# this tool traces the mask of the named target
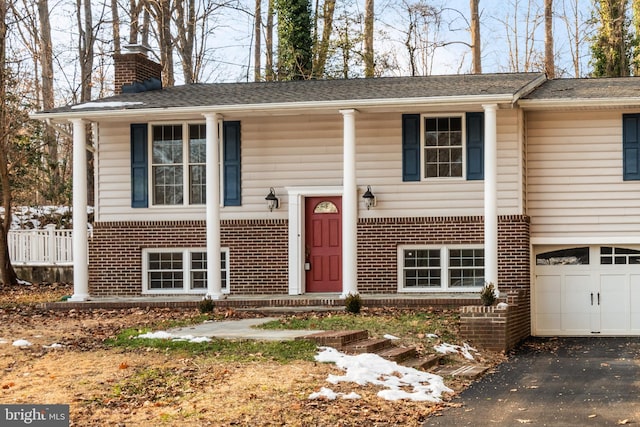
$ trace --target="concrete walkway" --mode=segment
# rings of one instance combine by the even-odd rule
[[[599,426],[640,425],[640,337],[621,338],[589,337],[585,338],[531,338],[491,374],[487,375],[461,393],[452,403],[462,405],[443,410],[440,416],[430,417],[422,426],[516,426],[520,425],[543,426]]]
[[[225,339],[250,339],[270,341],[278,341],[291,340],[322,331],[314,330],[266,330],[254,328],[255,326],[279,319],[270,317],[263,318],[254,318],[237,320],[221,321],[207,321],[201,324],[172,329],[167,331],[177,336],[185,336],[189,335],[199,337],[205,337]]]

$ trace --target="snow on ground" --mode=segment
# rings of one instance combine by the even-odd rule
[[[454,353],[459,353],[463,355],[466,359],[471,360],[475,360],[471,353],[472,351],[477,353],[477,350],[466,343],[462,346],[454,345],[446,343],[442,343],[433,347],[438,352],[443,354]]]
[[[28,341],[23,339],[18,339],[20,340],[15,340],[12,345],[16,347],[24,347],[31,346],[32,344],[32,343]]]
[[[442,377],[436,375],[400,365],[395,362],[389,361],[375,354],[368,353],[356,355],[348,355],[329,347],[322,347],[315,359],[320,362],[335,363],[337,367],[345,371],[345,375],[329,375],[327,381],[333,384],[337,384],[341,382],[353,382],[363,386],[369,384],[380,386],[386,388],[377,393],[379,397],[388,400],[396,400],[407,399],[415,401],[423,401],[440,402],[442,393],[453,391],[445,386]],[[330,397],[333,393],[330,389],[309,395],[309,398]]]
[[[153,332],[146,333],[136,336],[136,338],[147,339],[162,339],[176,341],[186,341],[194,343],[198,343],[211,341],[211,339],[207,337],[195,337],[191,335],[180,336],[174,335],[168,332],[164,331],[159,331]]]
[[[71,211],[71,207],[67,206],[21,206],[12,208],[12,220],[10,228],[13,230],[24,229],[42,229],[42,224],[40,219],[44,217],[59,218],[70,215]],[[93,213],[93,207],[89,206],[87,209],[87,213],[89,214]],[[4,215],[4,209],[0,206],[0,215]]]

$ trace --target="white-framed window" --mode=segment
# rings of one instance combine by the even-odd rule
[[[150,141],[151,163],[150,168],[151,204],[156,206],[179,205],[206,205],[206,125],[202,123],[190,123],[170,124],[158,123],[150,125]],[[221,173],[221,189],[223,177]]]
[[[465,245],[434,246],[410,245],[400,245],[398,249],[398,292],[452,291],[478,291],[484,284],[484,248]]]
[[[423,154],[422,175],[423,179],[454,178],[464,178],[465,164],[465,119],[463,114],[457,115],[422,115],[422,150]]]
[[[205,248],[149,248],[143,250],[143,293],[202,293],[207,291],[207,254]],[[229,248],[221,248],[221,267],[222,289],[223,293],[229,293]]]

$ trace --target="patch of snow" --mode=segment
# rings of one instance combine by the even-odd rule
[[[0,338],[0,344],[7,344],[8,342],[7,340]]]
[[[320,391],[313,393],[309,395],[309,399],[315,400],[316,399],[321,399],[334,400],[339,397],[346,400],[351,399],[360,399],[361,396],[354,392],[348,394],[342,393],[337,393],[330,389],[323,386]]]
[[[24,347],[31,346],[32,344],[32,343],[28,341],[23,339],[19,339],[19,340],[14,341],[12,345],[18,347]]]
[[[63,346],[63,345],[58,343],[54,343],[48,346],[46,345],[43,345],[44,348],[51,348],[53,349],[58,348],[62,348]]]
[[[426,337],[430,339],[434,339],[438,338],[438,335],[436,334],[429,333],[431,334],[427,334]]]
[[[507,303],[503,302],[499,303],[498,303],[496,307],[498,309],[507,309],[508,305]]]
[[[193,343],[197,343],[208,342],[212,340],[207,337],[195,337],[191,335],[177,336],[165,331],[158,331],[156,332],[150,332],[138,335],[134,338],[151,339],[162,339],[176,341],[185,341]]]
[[[86,103],[72,106],[71,109],[99,108],[114,108],[131,106],[136,105],[143,105],[143,102],[88,102]]]
[[[390,334],[387,334],[383,335],[383,338],[390,340],[397,340],[401,339],[397,337]]]
[[[477,353],[477,350],[466,343],[462,346],[454,345],[446,343],[442,343],[433,347],[438,352],[444,354],[455,353],[459,353],[463,355],[466,359],[471,360],[475,360],[471,352],[472,351]]]
[[[353,382],[360,385],[372,384],[386,388],[378,393],[378,396],[387,400],[394,400],[407,399],[415,401],[441,402],[442,393],[453,391],[444,385],[442,377],[436,375],[400,365],[395,362],[389,361],[375,354],[368,353],[356,355],[347,355],[329,347],[321,347],[321,351],[314,358],[320,362],[335,363],[337,367],[345,371],[345,375],[329,375],[327,381],[334,384],[341,382]],[[412,391],[403,391],[410,387]]]

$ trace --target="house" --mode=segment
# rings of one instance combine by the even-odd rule
[[[389,295],[440,298],[475,298],[484,283],[493,282],[502,294],[520,293],[526,311],[525,330],[540,335],[640,334],[640,192],[640,80],[636,78],[547,80],[543,73],[526,73],[413,77],[318,81],[204,84],[158,89],[159,68],[142,53],[127,53],[116,58],[116,96],[35,114],[41,119],[74,123],[74,302],[107,296],[204,295],[217,299],[230,295]],[[95,221],[92,240],[87,240],[85,211],[86,203],[86,129],[90,127],[95,137]]]

